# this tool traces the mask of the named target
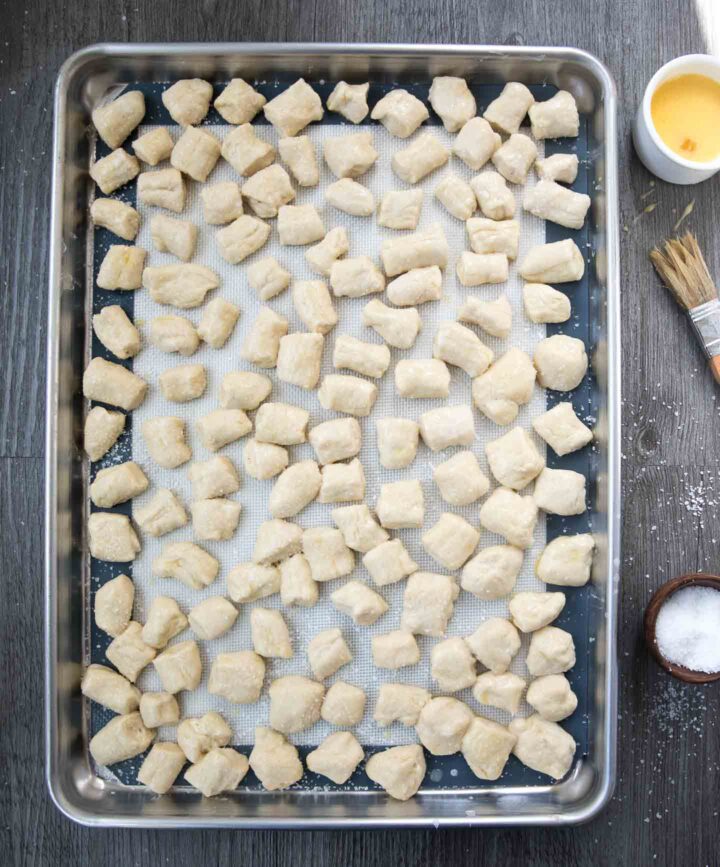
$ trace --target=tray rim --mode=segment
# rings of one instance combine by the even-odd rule
[[[70,805],[58,775],[57,724],[58,675],[55,651],[57,643],[57,476],[59,368],[58,343],[60,321],[61,257],[63,239],[62,198],[65,180],[63,149],[69,83],[92,61],[129,55],[136,57],[221,54],[264,56],[330,55],[429,58],[489,57],[526,59],[541,58],[578,62],[593,74],[601,87],[603,98],[606,212],[607,294],[606,299],[607,333],[607,560],[605,619],[606,641],[605,653],[602,768],[592,795],[579,807],[562,812],[438,817],[428,815],[364,819],[316,817],[295,818],[203,817],[183,816],[182,827],[194,828],[363,829],[386,827],[558,826],[582,824],[597,816],[612,797],[616,780],[617,704],[617,615],[620,551],[620,429],[621,409],[618,174],[617,161],[617,92],[610,70],[594,55],[581,49],[553,46],[508,46],[475,44],[281,43],[229,42],[151,43],[97,43],[74,52],[60,67],[54,93],[47,354],[45,490],[45,780],[51,800],[64,816],[87,827],[177,828],[179,824],[173,817],[143,816],[102,816]]]

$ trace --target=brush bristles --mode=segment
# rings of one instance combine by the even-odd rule
[[[650,253],[650,258],[662,281],[670,291],[679,305],[688,311],[718,297],[717,292],[696,239],[692,233],[687,233],[684,237],[672,239],[665,242],[664,249],[654,248]]]

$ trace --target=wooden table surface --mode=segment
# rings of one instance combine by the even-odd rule
[[[674,682],[655,665],[642,644],[642,610],[654,587],[682,571],[720,569],[718,394],[683,321],[656,282],[646,257],[648,248],[669,233],[686,204],[694,198],[696,207],[687,225],[698,233],[715,274],[720,276],[720,243],[713,244],[713,214],[720,213],[720,175],[697,188],[671,188],[659,182],[647,198],[651,179],[633,156],[628,127],[646,81],[662,63],[679,54],[707,51],[703,27],[690,0],[554,0],[374,0],[247,0],[178,0],[2,3],[0,32],[0,366],[7,380],[0,394],[0,561],[3,575],[0,608],[0,795],[2,863],[39,865],[244,864],[380,865],[449,864],[707,865],[719,863],[720,684],[704,688]],[[620,97],[621,250],[623,375],[623,554],[620,626],[620,708],[617,789],[609,808],[591,824],[571,829],[326,833],[278,832],[141,832],[82,829],[63,819],[50,802],[44,784],[42,733],[44,373],[52,91],[59,64],[74,50],[97,41],[190,41],[194,40],[438,42],[576,46],[597,54],[614,74]]]

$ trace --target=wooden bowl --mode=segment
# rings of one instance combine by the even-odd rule
[[[693,585],[706,586],[720,591],[720,576],[704,573],[690,573],[670,580],[661,586],[650,599],[645,612],[644,621],[645,641],[653,655],[660,665],[672,675],[684,681],[691,683],[707,683],[720,680],[720,672],[710,673],[694,671],[669,661],[661,653],[656,642],[656,622],[659,611],[664,602],[672,595],[680,589]]]

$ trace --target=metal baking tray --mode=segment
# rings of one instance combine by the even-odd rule
[[[595,57],[575,49],[492,46],[241,44],[109,45],[90,46],[69,58],[60,70],[55,96],[48,347],[46,510],[46,767],[49,792],[61,812],[86,825],[145,827],[213,827],[358,828],[383,826],[560,825],[580,823],[593,817],[609,799],[614,785],[616,730],[616,612],[619,563],[620,415],[616,95],[611,75]],[[591,355],[592,374],[574,396],[597,416],[595,450],[562,459],[562,466],[581,470],[588,475],[591,504],[588,514],[562,527],[574,533],[591,526],[598,546],[591,583],[569,594],[562,625],[574,634],[579,651],[573,684],[582,704],[567,726],[579,744],[574,765],[566,780],[553,784],[516,764],[497,783],[483,783],[451,766],[453,782],[446,786],[433,783],[433,756],[421,791],[408,803],[395,802],[373,786],[301,788],[271,794],[251,785],[226,797],[209,800],[182,785],[160,798],[133,782],[132,771],[111,781],[97,774],[87,750],[91,719],[79,689],[90,633],[85,535],[87,472],[81,445],[84,404],[80,383],[87,358],[93,251],[87,219],[90,184],[88,172],[95,140],[89,133],[90,111],[102,98],[128,84],[141,85],[198,76],[219,84],[237,75],[278,87],[302,75],[323,92],[338,80],[369,81],[379,94],[393,86],[427,87],[433,76],[444,74],[464,76],[476,93],[495,95],[506,81],[515,80],[543,90],[568,89],[576,96],[583,122],[578,150],[584,165],[586,190],[594,200],[586,227],[573,235],[588,250],[589,268],[573,292],[574,319],[564,330],[584,339]],[[547,242],[572,234],[548,223]],[[548,539],[560,533],[559,519],[547,518]],[[560,142],[547,142],[546,154],[564,149]]]

